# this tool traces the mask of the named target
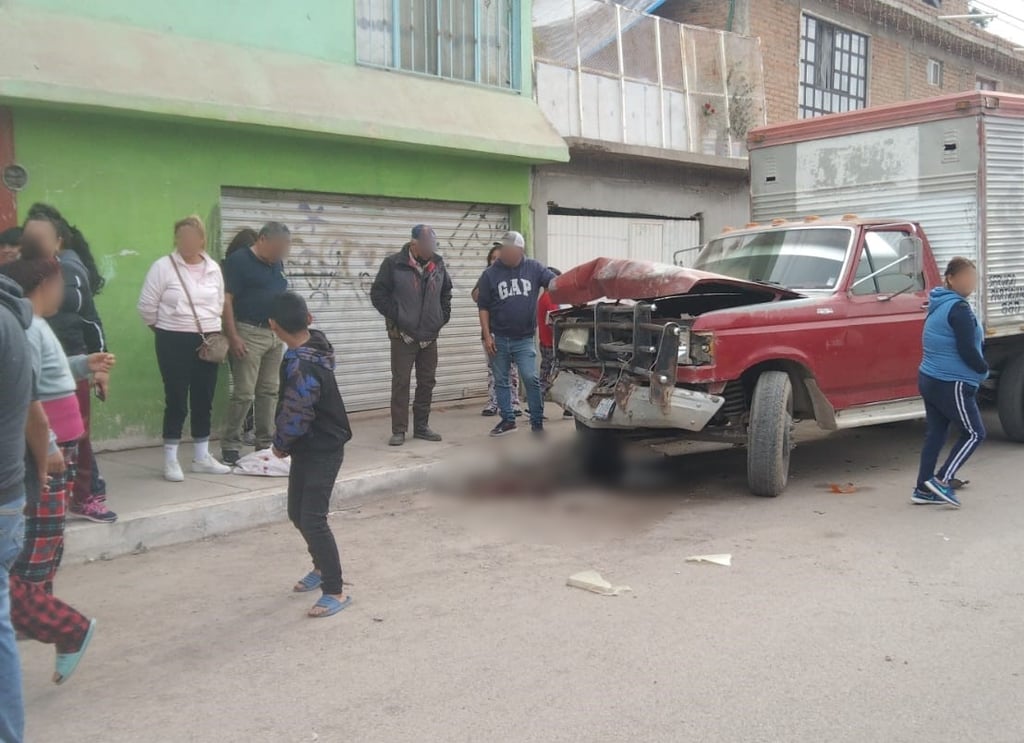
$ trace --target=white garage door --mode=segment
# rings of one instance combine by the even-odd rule
[[[267,221],[281,221],[292,230],[293,248],[286,266],[290,287],[307,298],[317,327],[324,331],[334,345],[338,362],[337,378],[350,411],[387,408],[390,400],[390,350],[383,320],[370,303],[369,290],[382,260],[408,241],[413,224],[430,223],[437,233],[440,251],[452,276],[454,287],[452,322],[441,332],[435,400],[458,400],[486,392],[486,364],[480,343],[477,311],[469,295],[484,267],[489,246],[509,227],[508,207],[306,193],[223,189],[221,196],[221,240],[224,247],[242,227],[258,228]]]
[[[598,257],[644,260],[672,264],[675,251],[699,245],[700,240],[700,223],[696,220],[681,220],[588,216],[548,215],[548,264],[564,271]],[[691,262],[696,256],[696,250],[685,254]]]

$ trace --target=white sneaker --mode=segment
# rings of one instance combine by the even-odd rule
[[[184,481],[184,475],[179,462],[175,459],[165,461],[164,470],[164,479],[170,482],[180,482]]]
[[[191,468],[193,473],[218,475],[229,474],[232,468],[229,466],[218,461],[212,455],[208,455],[204,460],[193,460]]]

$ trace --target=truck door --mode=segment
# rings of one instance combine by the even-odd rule
[[[847,294],[849,303],[846,345],[855,367],[855,375],[847,379],[850,404],[856,405],[918,396],[917,379],[922,347],[922,333],[928,299],[926,285],[913,240],[907,240],[917,235],[911,224],[881,228],[869,228],[864,231]]]

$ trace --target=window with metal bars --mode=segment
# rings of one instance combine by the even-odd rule
[[[521,52],[518,40],[520,17],[520,0],[357,0],[357,58],[360,63],[449,79],[517,90],[521,87]]]
[[[842,112],[864,108],[867,103],[868,63],[868,37],[808,15],[803,15],[800,43],[800,91],[799,112],[801,118],[810,118],[824,114]]]

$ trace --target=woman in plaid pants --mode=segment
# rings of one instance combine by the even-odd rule
[[[46,257],[33,245],[23,240],[21,258],[4,266],[0,270],[19,284],[33,307],[33,321],[26,333],[32,353],[36,381],[35,396],[42,403],[50,430],[50,453],[43,466],[29,467],[26,482],[25,544],[11,571],[10,582],[12,622],[16,630],[30,638],[56,646],[57,654],[54,681],[61,684],[74,671],[89,642],[95,623],[53,595],[53,582],[63,554],[65,516],[75,480],[78,443],[85,429],[75,392],[78,379],[87,379],[91,373],[108,372],[115,359],[105,352],[68,358],[44,318],[55,313],[63,298],[63,279],[57,258]]]

